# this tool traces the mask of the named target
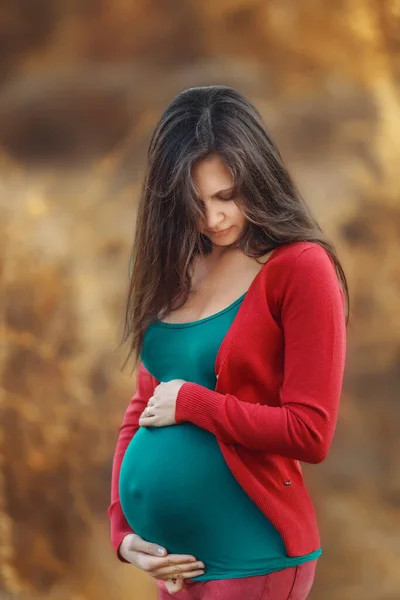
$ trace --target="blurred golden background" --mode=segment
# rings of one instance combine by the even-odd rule
[[[119,423],[136,383],[129,370],[119,371],[126,351],[119,348],[128,282],[128,261],[134,229],[135,211],[151,132],[162,111],[182,89],[199,85],[230,84],[249,97],[262,113],[307,201],[337,248],[349,279],[352,303],[346,372],[338,427],[328,460],[317,466],[305,465],[305,474],[319,517],[323,550],[310,600],[398,600],[400,596],[400,403],[400,167],[400,0],[182,0],[176,4],[159,0],[7,0],[2,3],[0,18],[0,256],[2,329],[0,429],[0,600],[156,600],[153,580],[116,559],[110,544],[107,513],[112,459]]]

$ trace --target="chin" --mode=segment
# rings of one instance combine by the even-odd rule
[[[224,239],[218,239],[217,235],[216,237],[210,236],[210,238],[209,238],[213,245],[219,247],[226,247],[231,246],[237,242],[240,236],[238,235],[236,231],[234,231],[228,235],[225,236]]]
[[[218,241],[211,240],[213,245],[213,246],[220,247],[227,247],[231,246],[236,242],[236,238],[234,239],[227,240],[223,242],[222,241],[222,240],[220,241],[216,240]]]
[[[210,241],[213,245],[218,246],[227,246],[232,244],[237,238],[237,232],[234,230],[222,236],[211,234],[213,233],[205,232],[203,233]]]

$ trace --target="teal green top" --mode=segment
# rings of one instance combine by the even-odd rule
[[[190,423],[184,423],[166,427],[141,427],[132,439],[126,451],[121,467],[119,489],[122,509],[131,528],[145,540],[162,545],[169,553],[193,555],[205,563],[205,574],[194,579],[198,581],[237,578],[260,575],[290,567],[318,558],[322,553],[321,549],[304,556],[288,557],[280,534],[234,478],[224,459],[214,435]],[[170,324],[158,321],[151,324],[146,331],[141,356],[144,365],[159,382],[179,379],[194,382],[214,390],[216,385],[214,366],[217,353],[223,339],[232,323],[245,294],[225,309],[207,318],[183,324]]]

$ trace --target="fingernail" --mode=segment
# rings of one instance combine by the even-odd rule
[[[158,547],[157,552],[160,556],[161,554],[161,556],[165,554],[166,550],[160,547]]]

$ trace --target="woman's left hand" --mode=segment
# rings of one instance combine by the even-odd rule
[[[166,382],[162,382],[154,389],[153,396],[151,396],[145,409],[139,419],[139,426],[144,427],[162,427],[176,424],[175,417],[176,401],[179,390],[186,381],[181,379],[176,379]]]

